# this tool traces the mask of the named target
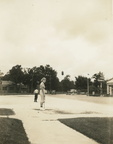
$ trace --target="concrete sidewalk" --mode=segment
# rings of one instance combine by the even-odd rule
[[[104,105],[98,105],[90,103],[73,100],[71,100],[47,97],[46,100],[46,110],[44,111],[40,110],[39,107],[39,103],[34,103],[33,100],[33,96],[1,96],[0,99],[0,108],[10,108],[14,110],[16,114],[15,116],[9,116],[15,118],[22,120],[24,127],[28,137],[31,144],[70,144],[68,143],[75,144],[98,144],[94,140],[90,139],[82,134],[66,126],[58,121],[59,118],[63,118],[84,117],[91,117],[110,116],[113,115],[113,111],[109,114],[109,110],[111,107]],[[89,106],[91,106],[90,108],[90,112],[88,115],[89,110]]]
[[[75,144],[97,144],[97,143],[83,135],[72,129],[66,126],[58,121],[57,118],[61,118],[61,116],[55,114],[54,116],[50,114],[51,112],[50,113],[51,109],[43,111],[38,110],[34,111],[36,112],[30,111],[28,113],[26,109],[26,115],[24,113],[24,118],[22,115],[21,119],[23,122],[30,141],[33,144],[70,144],[68,143]],[[26,117],[28,118],[26,120],[25,116]],[[67,116],[66,116],[68,118],[68,114]],[[70,117],[72,117],[71,114]],[[63,117],[64,118],[64,116]]]
[[[70,144],[68,143],[75,144],[96,144],[98,143],[94,141],[85,136],[78,132],[66,126],[58,121],[58,118],[65,118],[74,117],[76,116],[69,114],[71,115],[67,114],[65,116],[58,114],[53,114],[53,110],[49,109],[44,110],[46,111],[41,111],[38,109],[35,110],[25,109],[24,110],[25,113],[21,114],[23,113],[20,114],[19,110],[15,109],[16,113],[17,113],[16,118],[20,118],[23,122],[25,129],[29,138],[29,140],[31,143],[32,144]]]

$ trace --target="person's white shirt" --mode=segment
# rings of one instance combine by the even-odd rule
[[[38,93],[38,89],[35,89],[34,92],[35,93],[37,94]]]

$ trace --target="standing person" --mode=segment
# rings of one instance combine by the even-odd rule
[[[39,80],[38,82],[37,80],[37,87],[34,91],[34,102],[37,102],[38,96],[40,92]]]
[[[44,76],[41,80],[40,87],[40,99],[41,97],[40,103],[40,107],[44,109],[45,109],[45,86],[46,78]]]
[[[34,90],[34,102],[37,102],[37,100],[39,92],[37,88]]]

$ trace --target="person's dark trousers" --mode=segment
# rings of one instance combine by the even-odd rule
[[[34,101],[35,102],[37,102],[38,96],[38,94],[35,94]]]

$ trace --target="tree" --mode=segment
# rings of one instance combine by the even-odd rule
[[[46,89],[49,91],[54,90],[58,90],[59,83],[59,79],[57,77],[57,72],[55,70],[54,71],[52,67],[49,66],[51,65],[42,66],[42,65],[39,67],[33,67],[32,69],[28,69],[24,70],[24,81],[23,83],[27,85],[29,87],[29,91],[31,91],[32,93],[33,89],[35,89],[37,86],[37,82],[41,82],[39,81],[44,77],[46,77],[47,81],[46,82]]]
[[[13,67],[11,68],[13,69],[9,70],[9,71],[3,78],[3,80],[9,80],[13,82],[16,86],[16,91],[19,91],[17,90],[21,88],[20,84],[21,85],[23,81],[24,73],[23,73],[21,65],[17,65]],[[18,89],[18,87],[19,87],[19,88]]]
[[[75,88],[74,81],[70,81],[70,75],[66,75],[62,81],[61,82],[62,91],[66,92],[70,90],[70,89],[74,89]]]
[[[5,80],[10,80],[16,84],[16,85],[23,84],[28,87],[28,92],[31,92],[32,94],[33,90],[37,87],[37,82],[41,83],[40,82],[40,80],[44,77],[46,77],[47,81],[46,82],[46,88],[48,91],[55,90],[59,90],[59,83],[60,83],[58,78],[57,76],[57,72],[49,65],[36,67],[36,66],[32,68],[22,68],[21,65],[17,65],[13,67],[11,68],[13,69],[9,70],[9,72],[2,78]]]
[[[32,94],[33,90],[33,73],[32,69],[28,68],[27,68],[25,69],[24,70],[23,83],[23,84],[27,86],[28,90],[28,92],[31,92]]]
[[[16,84],[21,83],[22,83],[24,74],[22,70],[22,69],[21,65],[17,65],[13,67],[12,67],[11,71],[10,69],[9,72],[4,76],[3,80],[4,79],[10,80]]]
[[[95,73],[92,77],[94,80],[94,85],[97,89],[100,85],[100,81],[99,83],[100,77],[101,77],[100,72],[99,73]]]
[[[76,89],[81,91],[85,91],[86,93],[87,89],[87,77],[81,76],[75,77],[76,81],[75,82]]]
[[[47,80],[46,85],[47,89],[51,92],[51,90],[58,90],[59,80],[57,76],[57,72],[51,67],[49,66],[51,65],[46,65],[44,69],[45,69],[45,72],[44,73]]]
[[[104,74],[101,72],[94,74],[92,78],[94,78],[94,83],[93,83],[97,90],[97,93],[101,95],[102,94],[104,93],[102,92],[106,92],[106,83],[104,78]]]

